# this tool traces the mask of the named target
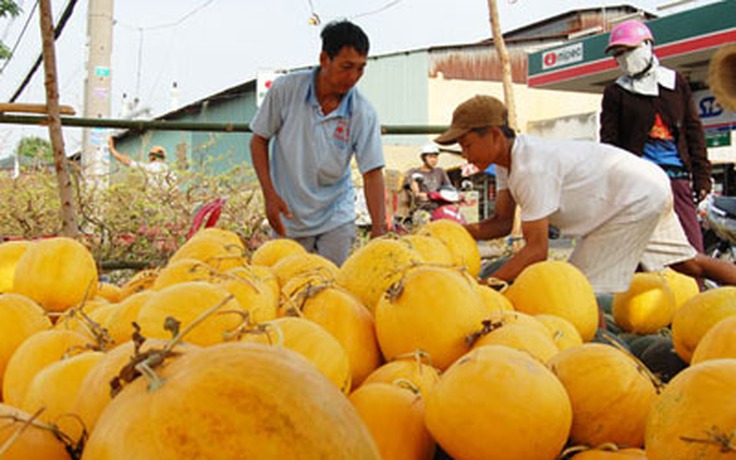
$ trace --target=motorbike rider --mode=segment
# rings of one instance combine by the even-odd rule
[[[410,194],[412,208],[424,208],[430,205],[431,201],[428,193],[437,191],[444,186],[452,186],[451,182],[446,172],[442,168],[438,167],[439,148],[434,144],[425,144],[420,151],[420,157],[423,164],[419,167],[410,169],[406,174],[405,182],[405,186]]]

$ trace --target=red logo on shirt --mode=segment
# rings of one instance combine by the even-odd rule
[[[348,120],[342,118],[338,123],[334,131],[333,136],[336,139],[344,142],[348,142],[349,138],[349,131]]]

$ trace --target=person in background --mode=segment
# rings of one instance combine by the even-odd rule
[[[452,186],[448,176],[444,169],[437,167],[439,155],[439,148],[434,144],[425,144],[420,151],[420,157],[423,164],[419,167],[410,169],[405,176],[405,184],[412,196],[412,202],[415,203],[415,207],[420,207],[429,201],[428,194],[438,190],[443,186]]]
[[[654,38],[649,28],[635,19],[620,23],[612,29],[605,52],[612,54],[622,74],[617,80],[606,87],[602,101],[602,109],[600,117],[600,142],[615,145],[655,163],[664,170],[669,178],[674,198],[675,211],[691,245],[700,252],[704,252],[703,237],[697,214],[697,203],[704,199],[711,190],[711,165],[708,159],[703,128],[687,81],[681,74],[660,64],[652,49]]]
[[[111,135],[108,139],[108,147],[111,154],[115,159],[126,166],[139,169],[145,174],[147,183],[163,189],[167,186],[173,184],[175,180],[175,175],[170,169],[166,161],[166,150],[160,145],[153,146],[149,151],[148,156],[149,162],[139,162],[120,152],[115,147],[114,139]]]
[[[657,165],[609,144],[575,140],[544,140],[530,136],[518,135],[508,126],[507,111],[503,103],[494,97],[478,95],[460,104],[454,111],[450,128],[434,140],[443,146],[458,142],[465,158],[481,170],[496,164],[497,195],[494,214],[491,218],[465,226],[475,239],[483,240],[504,237],[511,232],[517,203],[520,209],[521,229],[526,244],[491,276],[506,281],[513,281],[525,267],[548,258],[550,225],[556,226],[562,235],[576,238],[576,245],[568,260],[586,275],[596,293],[626,292],[639,263],[646,270],[659,270],[666,266],[692,277],[705,277],[721,284],[736,285],[736,265],[702,255],[690,245],[673,210],[673,198],[667,174]]]
[[[112,156],[126,166],[140,168],[148,173],[157,174],[168,171],[168,166],[166,162],[166,150],[161,146],[157,145],[152,147],[148,153],[149,163],[143,163],[133,160],[131,157],[120,152],[116,149],[113,137],[108,137],[108,144],[109,150]]]
[[[369,50],[369,40],[361,28],[347,20],[328,23],[321,32],[322,46],[318,66],[311,70],[299,71],[276,78],[249,126],[253,133],[250,146],[253,165],[263,194],[267,219],[276,236],[293,238],[311,252],[317,253],[340,265],[348,256],[356,239],[355,192],[351,175],[351,160],[355,158],[358,170],[362,174],[366,201],[371,220],[370,237],[382,236],[387,230],[385,215],[385,190],[383,174],[384,163],[379,122],[376,111],[355,86],[363,75]]]

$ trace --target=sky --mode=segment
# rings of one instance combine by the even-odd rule
[[[371,42],[370,56],[442,45],[473,43],[491,36],[487,0],[114,0],[111,75],[111,119],[121,115],[123,95],[129,100],[137,99],[156,116],[255,78],[259,72],[308,66],[316,63],[320,48],[319,31],[327,21],[347,18],[364,28]],[[16,0],[24,12],[18,18],[0,18],[0,40],[15,51],[14,58],[0,63],[0,100],[9,102],[41,52],[38,12],[34,0]],[[497,0],[502,31],[509,31],[563,13],[582,8],[602,8],[628,4],[659,16],[713,1],[695,0],[684,6],[658,10],[673,0]],[[81,116],[84,105],[84,86],[87,51],[87,3],[94,0],[80,0],[56,45],[57,66],[60,103],[73,106]],[[0,124],[0,157],[11,155],[18,140],[25,135],[46,135],[40,128]],[[44,103],[45,98],[42,65],[16,102]],[[80,149],[81,128],[66,128],[64,134],[67,151]],[[58,20],[69,0],[52,0],[54,21]],[[175,82],[178,90],[171,91]]]

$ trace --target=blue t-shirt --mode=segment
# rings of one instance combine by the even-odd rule
[[[273,83],[250,125],[253,133],[271,140],[270,170],[275,189],[285,201],[294,218],[283,220],[288,237],[304,237],[318,235],[355,220],[355,192],[352,181],[350,164],[353,157],[361,174],[384,166],[384,162],[378,117],[372,105],[354,87],[343,97],[337,109],[325,116],[316,97],[314,83],[319,68],[301,71],[278,77]]]
[[[650,130],[648,138],[644,145],[643,154],[644,158],[657,164],[664,167],[678,167],[682,168],[684,166],[677,150],[677,146],[674,140],[674,137],[670,128],[664,121],[659,113],[656,113],[654,123]]]
[[[678,153],[676,144],[673,140],[655,139],[651,138],[644,144],[643,157],[661,166],[666,166],[683,167],[683,163]]]

